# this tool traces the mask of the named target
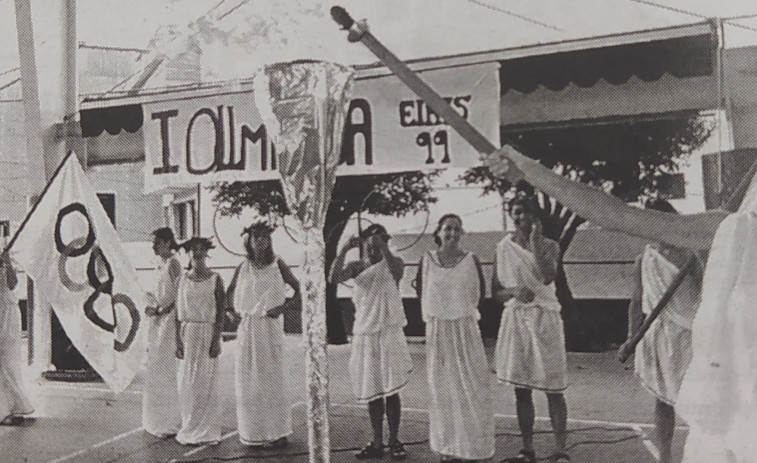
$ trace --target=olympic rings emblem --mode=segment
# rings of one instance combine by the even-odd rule
[[[58,272],[61,283],[72,292],[82,292],[91,287],[93,291],[85,301],[82,308],[87,319],[98,327],[108,332],[114,332],[117,325],[116,309],[118,305],[125,307],[130,316],[131,322],[127,336],[123,341],[114,340],[114,351],[123,352],[129,349],[136,336],[140,321],[140,313],[132,299],[126,295],[121,293],[113,294],[114,275],[109,261],[97,241],[89,214],[83,204],[76,202],[63,207],[59,212],[56,223],[54,236],[56,248],[60,255],[58,262]],[[64,243],[61,234],[61,230],[63,219],[70,214],[78,213],[86,220],[88,229],[86,236],[73,239],[68,243]],[[90,252],[86,273],[86,280],[81,282],[74,281],[69,274],[66,266],[68,259],[83,256]],[[109,296],[113,315],[113,323],[109,323],[101,318],[95,309],[95,303],[103,295]],[[105,273],[104,280],[100,280],[103,269]]]

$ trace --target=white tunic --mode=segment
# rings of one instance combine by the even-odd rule
[[[560,305],[556,296],[554,283],[544,285],[533,253],[512,241],[512,234],[508,234],[497,244],[497,276],[502,287],[526,287],[535,293],[534,301],[525,304],[512,297],[505,304],[499,330],[496,349],[496,368],[498,380],[519,387],[542,390],[549,392],[558,392],[566,389],[567,360],[562,319],[560,313]]]
[[[367,402],[397,394],[408,382],[413,366],[403,329],[407,322],[398,286],[391,272],[388,262],[384,259],[366,269],[354,278],[353,300],[356,310],[353,332],[352,348],[349,366],[355,396],[358,401]]]
[[[238,351],[235,361],[235,378],[236,410],[240,441],[246,445],[261,445],[292,434],[291,410],[284,373],[284,334],[282,317],[270,318],[266,316],[267,311],[285,302],[287,288],[280,271],[278,259],[274,259],[273,263],[263,268],[255,268],[249,260],[245,260],[239,267],[233,295],[234,309],[242,315],[237,337]]]
[[[712,244],[704,277],[701,303],[692,326],[692,358],[679,392],[675,408],[690,427],[684,452],[683,463],[743,463],[754,462],[757,454],[757,439],[753,436],[757,425],[757,349],[755,297],[757,293],[757,216],[752,212],[741,212],[729,216],[721,223]]]
[[[14,415],[30,414],[34,411],[32,405],[24,393],[24,386],[22,376],[23,348],[21,333],[20,313],[16,298],[7,285],[5,265],[0,268],[0,340],[3,340],[0,344],[0,421]]]
[[[687,276],[684,280],[636,348],[635,363],[635,370],[643,385],[658,399],[670,405],[675,404],[682,380],[691,359],[691,326],[700,302],[700,292],[691,276]],[[642,257],[641,266],[642,300],[642,312],[648,316],[669,286],[679,269],[652,246],[647,246]]]
[[[487,459],[494,455],[494,416],[491,391],[491,377],[477,321],[479,317],[477,308],[480,297],[480,282],[473,255],[469,253],[453,268],[445,268],[440,265],[437,252],[428,252],[422,260],[422,311],[426,324],[427,368],[429,391],[430,446],[433,450],[443,455],[466,459]]]
[[[184,347],[184,358],[179,362],[178,387],[182,426],[176,437],[177,441],[183,444],[197,444],[217,442],[221,436],[221,397],[218,358],[210,358],[210,347],[214,331],[216,312],[215,289],[220,277],[215,273],[209,278],[202,281],[192,281],[185,273],[181,278],[178,291],[177,305],[180,333]]]
[[[177,377],[178,363],[176,356],[176,315],[172,312],[164,315],[147,317],[147,341],[145,376],[142,399],[142,426],[148,433],[158,436],[175,435],[181,426],[181,418],[179,410]],[[176,310],[175,305],[179,279],[172,280],[169,269],[173,266],[174,270],[178,269],[180,277],[181,268],[176,257],[172,256],[167,260],[161,262],[158,267],[158,278],[155,293],[155,302],[163,312],[170,307]]]

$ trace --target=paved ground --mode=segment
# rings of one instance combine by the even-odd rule
[[[303,350],[297,337],[288,337],[286,347],[291,360],[289,388],[293,403],[294,431],[289,447],[277,455],[245,449],[237,440],[233,399],[232,364],[236,342],[223,343],[222,368],[226,409],[223,441],[216,447],[184,447],[171,440],[159,440],[140,430],[141,408],[141,382],[140,377],[123,393],[116,396],[101,383],[78,384],[46,382],[35,387],[34,399],[37,410],[34,419],[19,427],[0,427],[0,461],[53,463],[70,462],[110,462],[129,463],[146,462],[243,461],[262,460],[272,462],[307,461],[307,434],[304,409],[304,381]],[[653,400],[640,386],[630,370],[625,370],[614,358],[614,353],[599,354],[569,354],[570,387],[566,395],[569,409],[569,444],[574,462],[589,463],[622,462],[655,462],[656,447],[650,438]],[[365,409],[353,402],[346,366],[349,353],[349,346],[331,346],[329,350],[331,395],[331,443],[334,462],[353,462],[352,450],[370,441],[370,427]],[[403,392],[403,418],[401,436],[406,443],[410,461],[435,462],[439,458],[430,451],[427,443],[428,431],[424,345],[412,344],[415,367],[411,383]],[[499,384],[496,388],[497,451],[493,462],[517,452],[520,447],[511,388]],[[544,395],[535,395],[538,416],[536,446],[540,455],[547,455],[553,447]],[[679,459],[686,431],[682,426],[676,432],[674,457]]]

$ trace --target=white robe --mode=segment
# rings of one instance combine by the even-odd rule
[[[527,287],[535,294],[534,300],[529,303],[523,303],[512,297],[505,303],[498,335],[495,361],[498,381],[518,387],[553,392],[563,391],[567,386],[567,359],[562,318],[560,312],[561,307],[556,295],[554,282],[546,285],[542,281],[536,261],[533,253],[512,241],[512,235],[508,234],[497,244],[497,276],[502,287]]]
[[[178,360],[175,355],[176,351],[176,316],[172,311],[164,315],[146,318],[147,328],[147,341],[145,375],[142,399],[142,425],[146,432],[161,437],[176,434],[181,426],[181,418],[179,410],[177,377],[178,367]],[[163,310],[172,305],[174,306],[172,310],[176,310],[175,304],[178,282],[172,282],[169,271],[172,262],[178,263],[177,257],[172,257],[158,267],[159,275],[153,302]]]
[[[193,281],[185,275],[180,279],[177,302],[180,334],[185,349],[183,359],[179,362],[178,381],[178,389],[182,426],[175,439],[182,444],[201,444],[218,442],[221,437],[221,391],[218,358],[210,358],[210,346],[214,331],[216,312],[215,292],[217,281],[220,277],[216,274],[204,281]]]
[[[355,398],[361,402],[369,402],[376,399],[388,397],[398,393],[408,382],[413,366],[403,328],[407,322],[399,289],[385,258],[361,272],[354,280],[353,300],[356,310],[356,315],[349,367]]]
[[[423,257],[422,309],[426,325],[427,371],[429,387],[429,422],[430,445],[433,450],[443,455],[466,459],[487,459],[493,456],[495,443],[494,416],[491,391],[492,377],[485,354],[478,324],[479,314],[477,308],[480,295],[480,286],[478,273],[472,254],[468,254],[453,268],[441,268],[436,253],[428,253]]]
[[[14,415],[31,414],[34,410],[24,391],[22,375],[23,349],[19,308],[16,299],[6,283],[6,277],[5,266],[1,266],[0,271],[0,339],[2,343],[0,347],[0,421]]]
[[[684,280],[661,314],[653,323],[637,347],[635,357],[635,371],[644,387],[650,391],[657,399],[670,405],[675,405],[682,380],[691,359],[691,326],[700,302],[700,292],[690,275]],[[641,265],[642,301],[642,312],[648,315],[656,305],[680,269],[664,257],[658,250],[651,246],[647,246],[643,255]]]
[[[751,212],[741,212],[729,216],[722,222],[713,241],[703,282],[702,300],[692,327],[692,359],[683,381],[676,405],[677,412],[687,421],[690,428],[684,452],[683,463],[753,463],[757,458],[757,440],[754,435],[757,424],[757,337],[754,332],[757,325],[757,312],[754,299],[757,294],[757,216]]]
[[[270,318],[266,316],[267,311],[285,302],[287,287],[281,275],[278,260],[274,259],[273,263],[262,269],[257,269],[247,260],[240,265],[236,278],[234,293],[234,309],[243,316],[238,329],[238,350],[235,362],[235,386],[237,419],[240,441],[246,445],[261,445],[292,434],[291,405],[288,397],[284,371],[284,333],[282,317]]]

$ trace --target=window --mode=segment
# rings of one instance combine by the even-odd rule
[[[115,193],[97,193],[97,196],[105,211],[114,227],[116,226],[116,216],[115,205],[116,207],[115,198]]]
[[[196,215],[195,200],[190,200],[188,201],[176,202],[170,205],[171,210],[172,222],[171,226],[178,240],[185,240],[192,237],[196,234]]]

